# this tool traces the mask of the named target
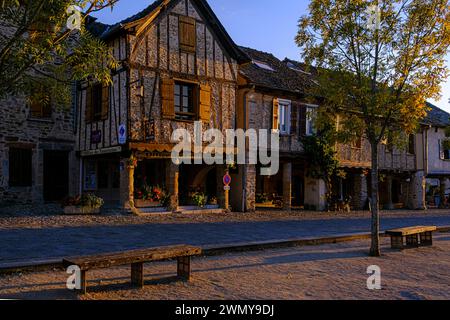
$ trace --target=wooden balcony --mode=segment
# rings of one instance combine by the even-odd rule
[[[416,156],[403,151],[396,150],[387,152],[386,147],[381,145],[379,148],[379,170],[413,171],[416,170]],[[368,143],[363,143],[362,148],[357,148],[347,145],[339,144],[337,147],[338,158],[342,167],[353,168],[371,168],[371,151]]]

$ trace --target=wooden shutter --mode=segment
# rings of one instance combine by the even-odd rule
[[[211,107],[211,87],[208,85],[200,85],[200,98],[199,119],[208,123],[209,123],[210,119]]]
[[[440,160],[445,160],[445,154],[443,146],[442,140],[438,140],[439,148],[439,156]]]
[[[189,17],[181,16],[179,18],[179,45],[181,50],[186,51],[192,53],[196,53],[196,24],[195,19]]]
[[[93,116],[93,88],[94,87],[90,86],[86,89],[86,105],[85,116],[86,120],[85,120],[87,123],[92,122]]]
[[[175,117],[174,98],[175,92],[174,94],[174,89],[175,83],[173,79],[162,79],[161,88],[161,93],[162,113],[162,117],[165,119],[174,119]]]
[[[298,125],[298,104],[294,103],[291,103],[291,120],[290,133],[293,134],[297,134],[298,128],[297,129]]]
[[[299,126],[298,124],[299,130],[299,136],[304,136],[306,135],[306,131],[307,113],[307,107],[304,105],[300,105],[299,108]]]
[[[101,118],[102,120],[106,120],[108,118],[109,106],[109,101],[110,87],[108,86],[103,86],[102,88],[102,92],[101,111]]]
[[[279,129],[279,102],[277,98],[274,98],[273,102],[272,121],[272,129],[278,131]]]

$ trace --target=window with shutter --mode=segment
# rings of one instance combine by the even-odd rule
[[[286,135],[290,134],[291,130],[291,101],[287,100],[278,99],[278,117],[279,121],[278,128],[281,134]]]
[[[199,98],[205,104],[199,108],[197,108],[198,104],[198,85],[193,83],[187,83],[176,81],[174,87],[174,97],[175,119],[180,120],[187,120],[189,121],[196,120],[197,116],[197,112],[199,110],[201,119],[209,120],[208,113],[209,103],[207,102],[208,98],[207,86],[204,87],[205,91],[201,93],[203,95]]]
[[[31,95],[28,100],[28,105],[30,109],[30,117],[33,118],[47,119],[51,118],[52,112],[52,103],[50,95],[48,89],[43,85],[39,85],[33,89],[33,93]]]
[[[108,118],[109,106],[109,86],[104,86],[101,84],[96,84],[87,88],[86,99],[86,121],[87,123],[105,120]]]
[[[180,50],[191,53],[196,53],[196,23],[195,19],[189,17],[181,16],[179,18],[179,42]]]

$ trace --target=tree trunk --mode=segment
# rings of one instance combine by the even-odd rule
[[[371,143],[372,160],[371,181],[371,215],[372,219],[371,228],[371,240],[372,240],[370,252],[370,256],[377,257],[381,256],[380,247],[380,239],[379,235],[380,231],[379,216],[379,194],[378,183],[379,179],[378,170],[378,143]]]

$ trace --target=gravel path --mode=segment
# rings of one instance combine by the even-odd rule
[[[364,212],[341,215],[316,213],[282,212],[260,212],[253,214],[206,215],[133,217],[129,216],[69,217],[63,216],[31,217],[12,217],[0,218],[0,263],[19,262],[50,259],[72,256],[184,243],[198,245],[209,245],[228,244],[253,241],[264,241],[295,238],[327,236],[331,235],[370,232],[370,215]],[[441,226],[450,225],[450,215],[449,211],[425,212],[399,212],[385,212],[381,221],[382,230],[398,227],[417,225],[434,225]]]
[[[197,258],[193,260],[193,281],[188,284],[161,279],[173,276],[175,272],[175,262],[154,263],[145,265],[146,285],[143,290],[134,289],[129,284],[129,267],[117,268],[93,271],[87,275],[90,280],[89,293],[81,299],[149,299],[157,300],[198,299],[203,300],[216,299],[393,299],[421,300],[426,299],[450,299],[450,234],[437,234],[434,247],[407,250],[400,252],[389,249],[388,239],[383,239],[383,257],[370,259],[367,255],[368,241],[360,241],[338,244],[252,252],[205,258]],[[39,299],[77,299],[81,298],[64,287],[68,275],[61,271],[47,272],[0,277],[0,298]],[[381,280],[382,290],[371,291],[366,288],[367,277],[366,270],[369,265],[378,265],[381,269]]]

